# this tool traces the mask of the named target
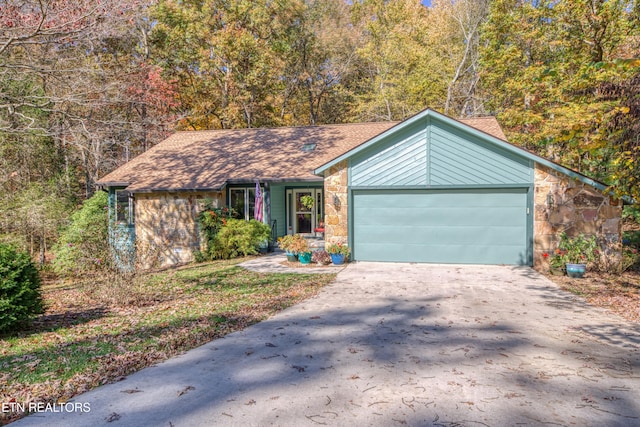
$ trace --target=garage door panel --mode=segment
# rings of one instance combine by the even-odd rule
[[[484,208],[474,207],[463,209],[456,207],[439,208],[427,207],[423,208],[417,207],[403,207],[398,206],[391,208],[366,208],[366,215],[361,215],[359,219],[361,226],[376,226],[380,225],[380,219],[385,217],[392,218],[400,226],[403,224],[421,224],[426,217],[437,224],[445,224],[448,220],[459,226],[515,225],[520,226],[521,220],[517,217],[522,214],[522,207],[514,208],[506,207],[496,207]]]
[[[522,229],[518,227],[485,227],[421,226],[396,226],[393,231],[393,235],[390,235],[388,230],[377,227],[359,227],[361,235],[358,239],[358,243],[395,242],[400,242],[404,244],[435,245],[439,242],[446,242],[446,245],[475,245],[479,241],[490,241],[495,246],[504,244],[511,246],[511,242],[520,240]]]
[[[495,264],[495,256],[510,260],[510,262],[504,262],[504,264],[514,264],[519,265],[526,264],[526,258],[524,254],[513,256],[515,248],[509,247],[505,247],[497,249],[493,246],[479,245],[469,245],[462,247],[450,245],[433,245],[427,250],[419,244],[414,246],[403,244],[396,244],[386,245],[376,244],[377,247],[373,246],[369,247],[362,252],[358,257],[362,256],[365,260],[369,258],[376,260],[376,255],[381,251],[385,251],[386,255],[384,261],[389,262],[420,262],[441,263],[445,264],[452,263],[469,264]]]
[[[506,189],[502,190],[396,191],[354,191],[354,257],[358,260],[412,262],[503,264],[526,264],[527,255],[526,232],[526,189]]]

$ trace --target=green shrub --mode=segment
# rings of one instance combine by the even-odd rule
[[[637,249],[640,248],[640,231],[636,230],[623,232],[622,262],[621,267],[622,271],[632,270],[636,271],[640,271],[640,251]]]
[[[5,332],[17,326],[21,326],[27,322],[34,316],[43,312],[43,305],[40,293],[40,281],[38,271],[27,253],[17,251],[11,246],[0,243],[0,332]]]
[[[227,259],[242,256],[250,255],[258,253],[259,246],[264,242],[269,240],[271,233],[269,226],[258,221],[254,220],[247,221],[236,219],[228,219],[218,232],[210,250],[211,257],[215,259]]]
[[[211,205],[208,201],[203,210],[199,213],[197,218],[199,227],[203,237],[205,250],[193,252],[196,262],[202,262],[214,259],[213,252],[217,236],[222,227],[226,224],[229,219],[237,218],[238,214],[235,210],[226,207],[220,208],[216,208]]]
[[[205,262],[211,260],[210,256],[209,255],[206,251],[204,252],[200,250],[195,250],[193,253],[194,259],[196,263],[200,263]]]
[[[624,231],[623,234],[623,244],[626,246],[630,246],[636,248],[640,248],[640,230],[632,230],[630,231]]]
[[[640,270],[640,254],[637,248],[627,246],[623,246],[622,256],[621,271],[627,271],[631,270],[636,271]]]
[[[594,261],[598,252],[598,246],[595,236],[586,237],[583,233],[576,237],[570,238],[563,231],[558,247],[562,253],[563,261],[566,263],[586,263]]]
[[[55,272],[63,275],[76,274],[81,272],[99,269],[111,264],[111,259],[108,234],[108,194],[101,191],[83,203],[82,207],[71,216],[70,224],[61,234],[58,242],[53,249],[56,256],[53,262],[53,267]]]
[[[623,211],[622,217],[625,219],[630,220],[638,224],[640,224],[640,207],[639,207],[635,205],[627,205],[629,206],[624,206]]]

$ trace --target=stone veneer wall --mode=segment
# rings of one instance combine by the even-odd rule
[[[348,188],[347,161],[343,161],[330,168],[325,174],[324,186],[325,202],[325,244],[339,243],[348,244]]]
[[[620,259],[622,203],[612,197],[605,195],[597,189],[540,165],[536,165],[535,173],[534,218],[534,267],[541,269],[548,269],[548,263],[542,255],[546,252],[552,252],[556,249],[563,231],[570,237],[576,236],[582,233],[586,235],[596,235],[599,244],[603,251],[605,265],[609,266],[616,265]]]
[[[165,192],[167,193],[135,194],[136,266],[142,269],[167,266],[194,261],[193,251],[200,249],[200,237],[198,233],[196,218],[207,199],[213,200],[214,206],[221,206],[224,202],[224,193],[183,193]]]

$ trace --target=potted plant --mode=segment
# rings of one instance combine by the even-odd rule
[[[595,260],[598,248],[595,236],[587,237],[582,234],[576,237],[570,238],[563,231],[559,245],[559,249],[566,268],[567,275],[574,278],[582,278],[586,270],[586,264]]]
[[[287,256],[287,261],[294,262],[298,261],[298,254],[296,248],[300,246],[299,240],[301,239],[306,243],[303,237],[297,234],[295,235],[286,235],[278,238],[278,245],[280,249],[284,250]]]
[[[313,197],[309,195],[304,195],[300,197],[300,201],[303,206],[311,210],[313,207],[315,203],[314,197]]]
[[[302,235],[296,234],[293,238],[290,247],[291,251],[297,254],[300,263],[305,264],[309,264],[311,261],[311,253],[308,242]]]
[[[332,261],[330,254],[325,250],[317,250],[312,253],[312,262],[314,262],[321,265],[327,265],[331,263]]]
[[[349,247],[340,243],[330,244],[327,250],[331,257],[333,265],[340,265],[344,263],[348,258],[350,251]]]

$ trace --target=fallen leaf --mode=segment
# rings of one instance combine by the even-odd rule
[[[114,412],[107,417],[105,419],[106,422],[111,422],[119,420],[121,417],[122,416]]]
[[[195,390],[195,387],[191,386],[188,386],[183,389],[184,390],[179,391],[177,395],[180,396],[184,395],[185,394],[190,391]]]

